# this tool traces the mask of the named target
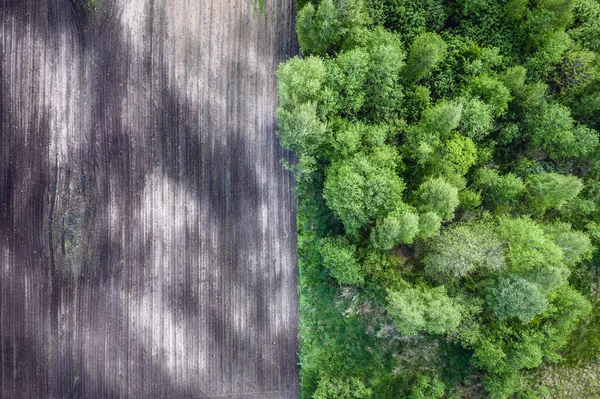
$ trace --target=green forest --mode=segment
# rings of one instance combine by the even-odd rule
[[[305,399],[352,398],[558,398],[570,396],[544,384],[543,371],[597,366],[600,359],[600,300],[599,287],[600,201],[600,0],[298,0],[296,27],[301,55],[281,65],[277,73],[280,103],[277,113],[279,142],[294,153],[296,161],[288,165],[296,179],[300,289],[301,397]]]

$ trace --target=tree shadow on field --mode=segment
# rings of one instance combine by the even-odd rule
[[[163,44],[141,57],[152,95],[136,106],[149,108],[149,118],[137,127],[123,121],[123,102],[129,92],[141,89],[130,82],[133,55],[116,20],[116,2],[106,1],[105,12],[95,21],[76,13],[69,0],[50,2],[42,8],[37,1],[3,1],[0,22],[18,21],[4,33],[26,34],[31,26],[42,33],[44,46],[60,46],[56,33],[61,24],[68,24],[81,39],[75,51],[82,52],[85,87],[92,102],[79,104],[74,112],[90,116],[89,131],[81,132],[82,140],[60,165],[47,152],[54,138],[43,103],[34,91],[25,94],[30,101],[41,103],[25,121],[14,108],[16,88],[14,64],[0,63],[0,154],[0,289],[0,396],[109,397],[195,397],[225,393],[239,393],[253,389],[296,390],[296,337],[273,333],[269,299],[282,296],[282,275],[268,276],[270,265],[260,264],[264,251],[273,249],[270,236],[258,233],[265,190],[257,179],[256,160],[247,155],[265,148],[251,149],[257,142],[229,120],[238,117],[206,100],[197,104],[172,87],[164,62]],[[147,219],[161,211],[155,205],[172,207],[164,215],[184,216],[182,225],[161,225]],[[201,369],[187,352],[197,357],[206,354],[214,357],[203,375],[191,375]],[[236,329],[235,311],[247,317],[249,332]],[[263,360],[270,339],[277,339],[271,361]],[[287,179],[277,165],[269,165],[279,182]],[[179,199],[196,212],[182,213],[176,206]],[[282,211],[278,209],[274,228],[284,229]],[[253,267],[246,269],[246,259],[254,253]],[[281,154],[270,138],[268,150]],[[255,369],[250,377],[242,375],[247,367]],[[164,200],[154,190],[171,195]],[[160,44],[161,31],[152,34]],[[232,69],[241,70],[245,65],[232,65]],[[278,198],[288,196],[278,188]],[[273,125],[264,128],[273,136]],[[287,232],[277,230],[276,239]],[[163,327],[151,325],[158,319]],[[197,348],[203,341],[209,348]],[[225,125],[227,132],[216,130]],[[199,254],[211,256],[200,260]]]

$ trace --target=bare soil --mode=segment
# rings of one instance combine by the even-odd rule
[[[292,177],[279,162],[291,156],[280,148],[275,135],[276,82],[274,74],[278,64],[296,53],[293,0],[267,0],[266,14],[253,17],[252,0],[104,0],[96,11],[85,13],[74,6],[79,0],[0,0],[0,398],[294,398],[298,397],[297,326],[298,313],[295,208]]]

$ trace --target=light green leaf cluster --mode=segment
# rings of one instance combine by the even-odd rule
[[[463,105],[460,126],[459,130],[468,137],[476,141],[480,141],[490,134],[493,127],[493,122],[492,107],[476,97],[470,99],[464,99],[460,102]]]
[[[437,34],[428,32],[418,35],[414,40],[410,48],[406,66],[404,67],[403,74],[405,81],[409,83],[414,83],[428,75],[445,56],[447,47],[442,38]]]
[[[365,387],[363,382],[356,378],[352,377],[347,379],[322,377],[319,381],[318,386],[312,397],[314,399],[370,399],[372,396],[372,389]]]
[[[326,171],[326,178],[322,197],[327,201],[327,205],[333,210],[343,223],[347,233],[351,235],[356,234],[359,229],[371,221],[386,215],[401,202],[404,185],[403,181],[395,172],[394,151],[379,151],[372,154],[357,153],[353,157],[334,161]]]
[[[546,234],[553,238],[555,243],[561,250],[563,254],[563,261],[568,266],[574,266],[586,259],[591,257],[593,248],[589,236],[581,231],[576,231],[572,230],[571,225],[567,223],[553,223],[555,224],[545,226],[544,230]]]
[[[389,250],[398,244],[412,244],[419,231],[419,216],[416,212],[406,205],[402,204],[403,205],[389,214],[383,219],[378,221],[371,234],[371,241],[374,248],[381,250]]]
[[[396,322],[396,326],[401,333],[409,336],[426,331],[433,334],[441,334],[453,332],[459,325],[461,318],[461,313],[462,307],[448,296],[444,287],[428,288],[418,287],[416,288],[408,288],[402,291],[393,291],[388,293],[388,312]]]
[[[541,174],[533,174],[528,176],[525,182],[527,189],[527,197],[530,202],[532,208],[542,212],[549,208],[559,208],[569,201],[574,199],[579,194],[583,187],[580,179],[575,176],[569,176],[556,173],[543,173]]]
[[[296,26],[296,30],[302,53],[307,54],[323,54],[338,44],[340,40],[347,36],[350,31],[363,25],[369,22],[368,16],[361,0],[322,0],[316,8],[312,3],[308,3],[299,11]]]
[[[475,186],[481,190],[481,194],[483,199],[492,210],[503,205],[509,207],[520,202],[522,196],[525,190],[525,185],[521,178],[511,173],[505,175],[501,175],[495,170],[485,168],[481,168],[476,172],[474,180]]]
[[[356,261],[356,247],[352,245],[343,237],[327,238],[321,243],[320,252],[323,260],[323,264],[330,272],[332,276],[338,280],[341,284],[356,285],[361,285],[364,281],[364,273],[363,268],[360,263]]]
[[[410,396],[409,394],[408,399],[441,399],[444,397],[445,387],[443,383],[437,379],[432,379],[422,375],[418,375],[416,382],[411,389]]]
[[[467,84],[467,93],[480,99],[486,104],[490,106],[492,114],[495,116],[500,116],[504,114],[508,108],[508,104],[512,98],[509,89],[497,78],[487,75],[479,75],[470,79]]]
[[[438,214],[443,221],[450,221],[454,216],[454,211],[459,204],[458,195],[458,189],[448,183],[442,178],[432,178],[421,184],[416,194],[416,201],[419,211],[423,213],[432,212]]]

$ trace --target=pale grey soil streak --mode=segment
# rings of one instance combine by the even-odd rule
[[[275,134],[276,83],[274,74],[278,63],[297,52],[293,30],[293,1],[268,0],[266,14],[253,18],[252,0],[106,0],[94,14],[78,12],[79,0],[0,0],[0,398],[296,398],[298,394],[297,340],[297,273],[295,247],[295,202],[292,192],[293,179],[279,164],[290,155],[280,149]]]

